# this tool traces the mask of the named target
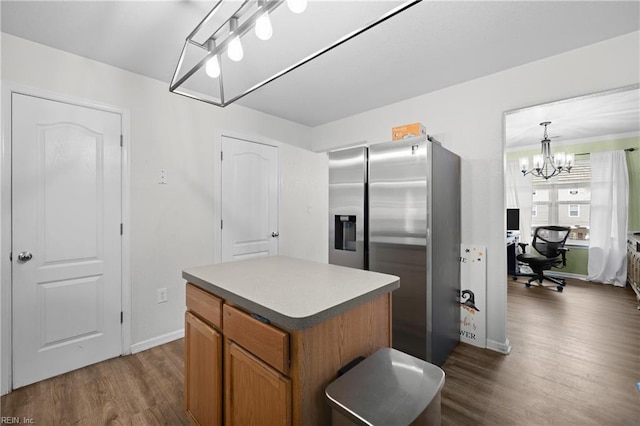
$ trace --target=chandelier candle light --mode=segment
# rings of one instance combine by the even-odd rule
[[[533,167],[529,170],[529,159],[525,157],[520,158],[520,168],[524,176],[529,174],[546,179],[548,179],[559,174],[564,171],[569,173],[574,164],[574,154],[561,152],[554,155],[551,153],[550,142],[547,133],[547,126],[551,124],[550,120],[539,124],[544,127],[544,136],[541,142],[541,154],[533,155]]]

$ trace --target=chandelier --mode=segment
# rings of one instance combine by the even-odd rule
[[[570,153],[566,154],[563,152],[552,154],[550,146],[550,140],[547,133],[547,128],[552,122],[546,121],[539,124],[544,127],[544,135],[541,141],[541,154],[533,155],[533,167],[529,170],[529,159],[526,157],[520,158],[520,168],[524,176],[530,174],[537,177],[548,179],[563,172],[569,173],[574,164],[574,155]]]
[[[186,38],[185,42],[169,87],[170,92],[175,93],[222,107],[226,106],[372,28],[416,4],[422,0],[406,0],[398,2],[378,2],[324,1],[310,2],[306,0],[217,0],[211,10]]]

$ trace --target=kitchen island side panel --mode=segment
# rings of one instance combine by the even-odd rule
[[[293,425],[324,425],[331,424],[331,411],[326,399],[324,391],[331,382],[336,379],[338,370],[359,356],[366,357],[383,347],[391,347],[391,321],[392,297],[390,292],[375,299],[308,329],[293,331],[291,335],[291,374],[293,386]]]

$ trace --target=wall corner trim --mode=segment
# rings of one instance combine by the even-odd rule
[[[511,353],[511,349],[512,349],[509,339],[507,338],[504,342],[500,342],[488,339],[487,338],[487,343],[486,348],[507,355]]]

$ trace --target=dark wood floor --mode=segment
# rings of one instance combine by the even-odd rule
[[[565,291],[559,294],[554,288],[526,287],[520,282],[508,281],[508,334],[512,347],[512,353],[506,356],[461,343],[444,365],[446,379],[442,401],[442,425],[640,425],[640,394],[635,384],[640,381],[640,317],[633,291],[629,288],[622,288],[567,279]]]
[[[136,354],[116,358],[24,387],[2,397],[2,416],[7,416],[32,419],[34,425],[89,425],[189,425],[183,410],[183,339]]]
[[[510,281],[508,285],[508,333],[514,350],[507,356],[461,343],[444,365],[446,380],[442,395],[442,425],[640,425],[640,393],[635,386],[640,380],[640,316],[632,290],[570,280],[563,294],[540,287],[525,288],[524,284]],[[183,341],[180,340],[137,354],[108,361],[19,389],[2,398],[2,416],[16,416],[29,418],[39,425],[187,425],[182,400],[183,362]]]

